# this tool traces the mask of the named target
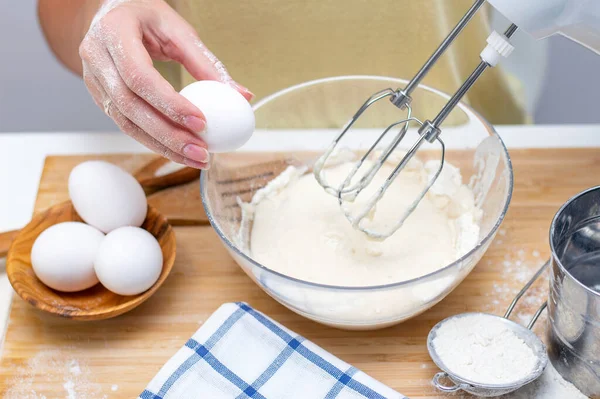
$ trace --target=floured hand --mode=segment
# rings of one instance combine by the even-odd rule
[[[83,65],[84,80],[97,105],[103,109],[123,131],[154,151],[176,162],[198,168],[206,168],[209,156],[206,144],[193,133],[204,130],[205,118],[201,111],[178,93],[160,74],[153,66],[152,60],[180,62],[196,80],[215,80],[230,84],[249,101],[253,95],[249,90],[232,80],[224,66],[202,43],[191,26],[162,0],[105,0],[93,20],[79,50]]]

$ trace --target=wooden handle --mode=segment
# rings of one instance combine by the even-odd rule
[[[148,195],[148,204],[158,209],[168,220],[171,226],[208,225],[209,221],[202,205],[197,181],[200,175],[200,171],[189,167],[184,167],[156,177],[156,172],[163,166],[171,162],[166,158],[158,157],[145,165],[134,174]],[[242,190],[246,193],[241,196],[243,200],[249,201],[256,191],[264,186],[268,180],[266,177],[274,176],[282,172],[293,161],[286,159],[256,164],[247,170],[234,169],[235,175],[230,171],[221,171],[226,174],[221,177],[227,182],[221,183],[232,187],[227,187],[228,191]],[[18,230],[0,233],[0,257],[6,256],[13,240],[19,232]],[[234,205],[236,196],[229,196],[228,200]],[[247,187],[253,187],[249,191]]]
[[[174,187],[188,183],[197,180],[200,175],[200,171],[189,167],[184,167],[156,177],[156,172],[164,165],[170,162],[167,158],[158,157],[145,165],[136,172],[134,174],[144,189],[147,195],[153,194],[170,187]],[[173,219],[176,225],[184,225],[209,224],[199,201],[195,206],[192,213],[177,211],[174,204],[167,207],[167,214],[168,219]],[[20,230],[14,230],[0,233],[0,258],[7,256],[10,247]],[[156,204],[160,206],[162,201],[158,200]],[[169,217],[168,212],[172,212],[171,217]],[[176,204],[180,204],[177,200]]]
[[[169,221],[172,226],[209,225],[208,218],[204,210],[200,196],[199,184],[194,181],[186,184],[164,189],[148,196],[148,204],[153,207],[157,208]]]
[[[183,167],[161,175],[156,176],[158,170],[172,161],[161,157],[157,157],[140,168],[134,174],[148,196],[148,204],[156,208],[168,219],[169,223],[173,226],[208,225],[209,221],[201,202],[199,189],[197,181],[200,175],[200,171],[189,167]],[[225,192],[230,194],[240,190],[246,193],[240,196],[245,201],[249,201],[256,191],[264,186],[269,178],[280,173],[295,161],[288,159],[278,160],[255,164],[249,169],[239,168],[221,171],[223,182],[219,183],[227,186]],[[6,256],[12,242],[19,232],[18,230],[0,233],[0,257]],[[226,200],[235,206],[237,196],[229,195]]]
[[[189,167],[182,166],[174,170],[167,173],[157,175],[161,167],[168,165],[171,161],[165,158],[159,157],[150,162],[134,173],[134,175],[144,189],[146,195],[150,195],[154,193],[170,187],[173,187],[188,183],[199,179],[200,174],[200,170]],[[180,165],[173,164],[175,167]]]
[[[14,231],[3,232],[5,233],[0,233],[0,258],[5,257],[8,253],[11,244],[20,231],[21,230],[12,230]]]
[[[249,202],[257,191],[263,187],[273,178],[281,173],[289,166],[300,163],[292,159],[279,159],[272,161],[260,162],[243,167],[215,170],[217,185],[221,185],[221,192],[223,207],[239,208],[237,204],[238,198],[245,202]],[[157,191],[148,196],[148,204],[158,209],[169,221],[172,226],[208,225],[209,221],[202,203],[199,186],[197,179],[193,178],[184,184],[175,184]],[[187,172],[189,177],[192,172]],[[232,210],[232,215],[236,212]]]

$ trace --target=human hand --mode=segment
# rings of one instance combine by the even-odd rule
[[[149,148],[175,162],[202,169],[207,167],[209,155],[206,144],[194,133],[204,130],[206,120],[201,111],[182,96],[167,82],[153,66],[152,60],[171,60],[182,64],[196,80],[215,80],[230,84],[249,101],[253,95],[249,90],[232,80],[224,66],[203,44],[192,27],[167,4],[162,0],[105,0],[91,23],[90,28],[82,42],[79,51],[83,64],[84,81],[96,104],[112,118],[121,130]]]

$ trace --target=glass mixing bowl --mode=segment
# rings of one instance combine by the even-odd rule
[[[365,100],[374,93],[387,88],[404,87],[407,82],[399,79],[365,76],[344,76],[308,82],[281,91],[257,103],[254,107],[256,118],[256,131],[248,143],[235,153],[213,155],[210,169],[201,174],[201,196],[209,220],[232,257],[254,282],[273,298],[296,313],[323,324],[345,329],[376,329],[399,323],[423,312],[442,300],[468,275],[486,251],[506,213],[512,193],[513,177],[509,155],[500,137],[489,123],[465,104],[459,104],[445,122],[441,136],[446,145],[446,160],[461,169],[463,179],[474,191],[477,205],[483,211],[478,244],[456,261],[421,277],[384,285],[353,287],[319,284],[284,275],[254,260],[247,236],[252,224],[242,221],[238,198],[248,203],[254,192],[281,173],[286,165],[304,163],[309,166],[327,147]],[[380,132],[392,122],[403,118],[402,112],[387,100],[381,100],[376,107],[363,115],[356,126],[356,134],[348,139],[351,148],[360,152],[368,149]],[[413,94],[413,115],[421,120],[432,119],[448,99],[448,95],[422,85]],[[424,160],[440,156],[440,150],[426,148],[417,155]],[[435,252],[435,242],[431,242],[431,250]]]

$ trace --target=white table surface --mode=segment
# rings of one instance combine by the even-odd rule
[[[149,152],[143,146],[121,133],[114,132],[106,133],[0,133],[0,212],[0,232],[16,229],[25,225],[30,219],[43,166],[45,155],[56,155]],[[559,126],[499,126],[497,129],[508,148],[534,148],[577,147],[600,147],[600,125],[563,125]],[[4,259],[0,263],[0,337],[4,336],[8,313],[13,292],[4,274]],[[0,338],[0,354],[2,340]]]

